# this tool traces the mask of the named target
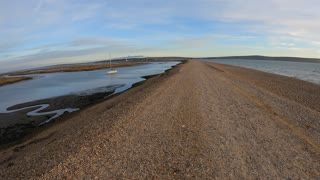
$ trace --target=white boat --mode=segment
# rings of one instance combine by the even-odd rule
[[[118,72],[116,69],[112,69],[108,71],[107,74],[114,74]]]
[[[109,64],[110,70],[106,73],[109,74],[116,74],[118,71],[116,69],[112,68],[111,60],[110,53],[109,54]]]

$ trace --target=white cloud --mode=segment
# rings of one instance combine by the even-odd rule
[[[319,39],[320,23],[316,23],[320,21],[320,6],[319,1],[313,0],[270,0],[266,1],[246,0],[232,0],[226,1],[227,5],[223,11],[225,15],[217,18],[223,18],[227,20],[234,21],[244,21],[252,23],[248,27],[258,33],[269,35],[270,34],[274,34],[289,35],[298,37],[303,38],[309,38],[311,37]]]

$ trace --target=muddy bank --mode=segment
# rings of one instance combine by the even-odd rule
[[[105,87],[110,90],[104,92],[94,93],[82,92],[69,95],[62,96],[51,98],[34,101],[20,104],[8,108],[9,111],[14,111],[21,108],[32,107],[30,108],[9,113],[0,113],[0,145],[11,143],[15,141],[19,140],[28,134],[42,126],[56,114],[55,112],[49,113],[51,114],[32,116],[28,115],[29,112],[39,109],[41,105],[48,104],[49,106],[42,110],[38,111],[38,113],[47,112],[58,110],[69,109],[77,109],[81,110],[89,106],[103,101],[110,95],[114,92],[116,88],[121,87],[121,85],[115,85],[114,87]],[[54,119],[51,121],[56,121],[62,118],[62,116]],[[69,112],[64,112],[63,116],[69,115]]]

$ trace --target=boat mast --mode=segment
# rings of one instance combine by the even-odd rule
[[[111,56],[109,51],[109,67],[111,68],[112,67],[111,64]]]

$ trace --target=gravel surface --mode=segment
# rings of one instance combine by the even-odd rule
[[[207,62],[189,61],[161,75],[151,78],[143,84],[104,102],[86,109],[67,120],[60,122],[37,134],[29,140],[23,143],[1,151],[0,164],[0,177],[7,179],[144,179],[150,178],[161,179],[250,179],[316,179],[320,177],[320,100],[320,86],[318,85],[290,78],[237,67],[221,65]]]

